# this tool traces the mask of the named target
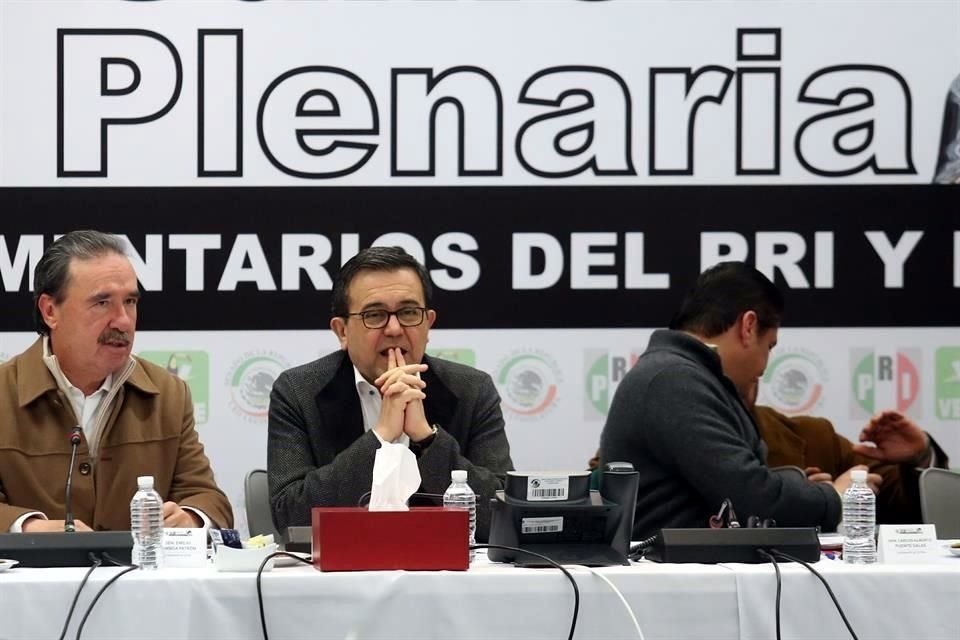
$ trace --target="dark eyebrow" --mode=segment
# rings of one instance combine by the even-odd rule
[[[373,302],[368,304],[361,309],[361,312],[377,310],[387,310],[387,305],[381,302]],[[398,309],[410,307],[420,307],[425,306],[420,301],[413,299],[408,299],[400,302],[397,308]]]

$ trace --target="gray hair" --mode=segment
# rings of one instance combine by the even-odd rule
[[[35,330],[42,335],[49,335],[50,331],[43,318],[38,305],[40,296],[45,294],[51,296],[57,303],[61,303],[64,299],[70,276],[69,266],[72,259],[83,260],[90,260],[110,254],[126,255],[126,248],[123,242],[115,236],[95,230],[79,230],[70,232],[53,242],[45,251],[34,271],[34,306],[33,310]]]

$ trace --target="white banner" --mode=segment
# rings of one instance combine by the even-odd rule
[[[946,91],[960,69],[960,6],[955,2],[494,2],[486,1],[346,2],[78,2],[5,0],[0,6],[0,185],[420,185],[657,184],[720,183],[929,182],[935,169]]]

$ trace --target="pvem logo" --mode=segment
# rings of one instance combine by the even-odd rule
[[[426,67],[396,67],[364,79],[351,70],[321,63],[274,70],[266,86],[251,88],[245,84],[244,60],[256,58],[259,65],[269,64],[269,58],[245,51],[244,29],[197,29],[195,43],[173,40],[148,29],[61,28],[58,33],[57,177],[109,177],[109,153],[124,154],[120,162],[153,160],[117,143],[118,129],[159,121],[174,109],[195,109],[196,142],[196,177],[242,177],[244,172],[244,110],[255,110],[258,149],[279,173],[306,179],[333,179],[360,171],[384,143],[389,145],[390,177],[435,177],[439,171],[461,177],[502,176],[510,142],[517,161],[507,165],[543,178],[558,179],[579,175],[636,176],[634,149],[646,149],[649,176],[694,176],[696,148],[714,153],[716,130],[696,126],[698,115],[720,108],[735,132],[735,148],[727,162],[735,175],[780,175],[782,162],[781,139],[793,140],[793,155],[805,172],[824,177],[841,177],[866,172],[874,174],[915,174],[911,148],[912,93],[900,72],[882,65],[845,63],[800,70],[796,131],[783,132],[783,102],[795,89],[782,87],[781,28],[737,29],[735,65],[655,66],[648,68],[647,131],[634,133],[632,88],[615,69],[585,65],[552,66],[532,72],[522,84],[475,64],[438,69]],[[438,167],[437,150],[441,139],[456,145],[456,167]],[[374,96],[389,95],[390,141],[381,139],[381,105]],[[189,106],[180,100],[184,82],[197,83],[197,104]],[[455,124],[438,116],[447,106],[456,112]],[[371,89],[370,83],[389,76],[391,87]],[[194,43],[198,54],[185,65],[182,52],[192,51]],[[505,131],[504,122],[517,123],[516,131]],[[181,136],[172,144],[183,144],[193,136]]]

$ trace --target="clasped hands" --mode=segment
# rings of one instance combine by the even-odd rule
[[[406,364],[402,352],[399,348],[390,348],[388,352],[388,369],[373,382],[382,395],[381,411],[374,430],[384,442],[393,442],[405,432],[412,442],[419,442],[431,434],[432,430],[426,418],[422,400],[426,398],[424,391],[426,384],[418,375],[428,369],[427,364]]]
[[[204,526],[202,519],[195,512],[184,509],[174,502],[168,501],[163,503],[163,528],[199,528]],[[23,533],[40,532],[63,532],[65,528],[65,520],[48,520],[41,517],[30,517],[23,522],[21,529]],[[74,525],[76,531],[92,531],[91,527],[81,520],[76,518]]]

